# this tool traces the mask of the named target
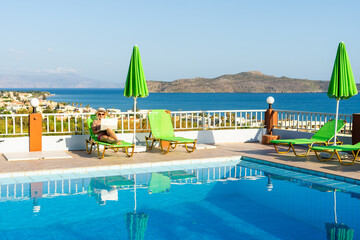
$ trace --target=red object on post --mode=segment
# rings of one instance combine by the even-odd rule
[[[43,192],[43,184],[42,182],[38,182],[36,183],[32,183],[30,184],[31,198],[42,198]]]
[[[262,138],[262,142],[260,143],[265,144],[270,144],[270,141],[273,140],[279,140],[280,138],[280,136],[276,135],[263,135]]]
[[[352,144],[356,144],[356,143],[360,142],[360,113],[356,113],[358,114],[353,114],[353,122],[352,127],[353,125],[352,134]]]
[[[162,146],[163,149],[167,149],[169,147],[170,143],[170,141],[166,141],[162,140],[161,142]]]
[[[272,135],[272,131],[274,127],[277,123],[278,119],[278,113],[271,108],[269,108],[265,113],[265,123],[267,131],[267,134],[262,136],[262,144],[270,144],[271,139],[272,140],[276,140],[280,139],[280,136],[274,135]]]
[[[42,114],[38,113],[33,113],[29,114],[29,150],[30,152],[37,151],[42,151]]]
[[[272,134],[272,130],[277,123],[278,119],[278,112],[275,111],[271,108],[269,108],[265,113],[265,123],[267,130],[267,134],[273,135]]]

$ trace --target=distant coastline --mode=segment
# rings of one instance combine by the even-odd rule
[[[322,93],[327,92],[329,81],[313,80],[283,77],[278,77],[267,75],[257,71],[245,72],[235,74],[228,74],[213,78],[205,78],[179,79],[171,82],[161,81],[156,81],[148,80],[147,82],[149,93]],[[23,86],[21,89],[28,90],[36,89],[37,90],[66,89],[99,89],[98,81],[78,79],[76,76],[68,76],[64,79],[54,76],[50,79],[42,78],[38,79],[17,77],[15,81],[8,81],[12,78],[5,78],[0,76],[0,83],[4,90],[16,90],[20,89],[12,85]],[[102,89],[121,89],[117,83],[108,83],[101,81]],[[35,84],[38,87],[30,87]],[[65,85],[69,87],[64,88]]]
[[[39,101],[39,106],[36,108],[37,112],[46,113],[94,113],[95,109],[91,108],[90,105],[82,106],[84,104],[77,102],[56,102],[48,99],[49,97],[53,97],[56,95],[47,91],[36,90],[16,89],[0,89],[0,114],[27,114],[33,111],[30,101],[33,98],[37,98]]]
[[[213,78],[204,78],[200,77],[189,79],[180,79],[169,82],[165,81],[160,81],[148,80],[147,83],[149,92],[154,93],[309,93],[326,92],[328,87],[329,81],[324,81],[303,79],[284,77],[278,77],[267,75],[257,71],[252,71],[248,72],[243,72],[236,74],[228,74]],[[78,88],[85,89],[92,89],[96,88],[109,89],[121,89],[121,82],[105,82],[107,81],[84,78],[75,74],[50,74],[46,75],[0,75],[0,85],[5,89],[17,89],[19,85],[24,89],[46,89],[46,90],[63,88],[72,89]]]

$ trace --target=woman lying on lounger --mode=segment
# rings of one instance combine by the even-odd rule
[[[107,113],[105,109],[103,108],[99,108],[96,113],[97,119],[93,121],[92,126],[93,133],[98,135],[98,139],[96,140],[109,143],[120,143],[121,141],[119,140],[114,132],[111,128],[107,128],[106,130],[100,130],[101,128],[101,119],[105,119],[107,115]]]

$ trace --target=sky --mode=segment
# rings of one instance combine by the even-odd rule
[[[205,0],[158,1],[84,0],[39,1],[33,0],[2,0],[0,4],[0,74],[56,74],[69,73],[96,80],[119,83],[119,87],[124,87],[133,45],[138,44],[145,74],[147,80],[172,81],[177,79],[201,77],[212,78],[226,74],[233,74],[249,71],[260,71],[265,74],[315,80],[330,80],[339,41],[344,41],[356,81],[360,83],[360,1],[309,0],[295,1],[265,0],[261,1],[223,0],[219,1]]]

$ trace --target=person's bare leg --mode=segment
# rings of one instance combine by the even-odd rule
[[[100,141],[110,143],[115,143],[119,141],[116,139],[114,139],[106,135],[104,135],[100,137]]]
[[[107,135],[111,138],[117,141],[119,141],[116,135],[112,129],[108,128],[105,130],[107,131]]]

